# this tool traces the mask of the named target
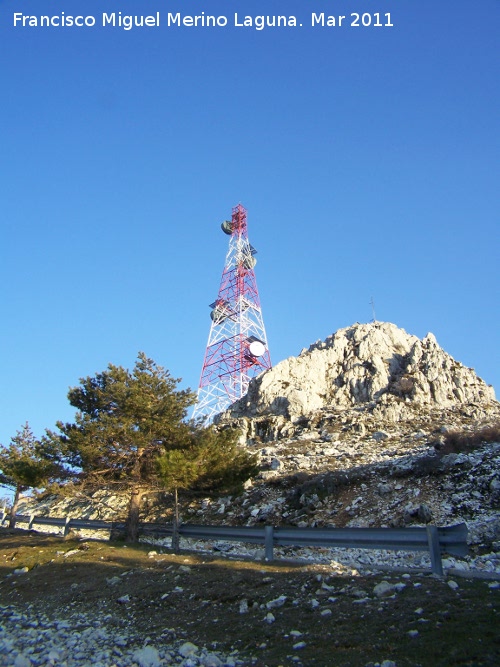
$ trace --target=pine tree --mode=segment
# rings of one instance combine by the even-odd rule
[[[84,488],[92,489],[105,487],[126,490],[129,495],[126,535],[127,541],[137,541],[139,516],[142,497],[158,479],[157,457],[166,449],[181,447],[192,439],[192,428],[185,420],[188,407],[196,401],[195,394],[188,390],[177,390],[179,379],[172,378],[167,370],[157,364],[140,352],[133,371],[110,364],[104,372],[80,379],[80,385],[69,390],[68,397],[71,405],[77,409],[74,423],[56,423],[60,433],[49,432],[44,445],[54,459],[76,470],[78,479]]]
[[[11,509],[9,527],[15,527],[15,519],[21,495],[26,489],[43,487],[56,478],[60,478],[63,473],[62,468],[45,457],[40,442],[34,436],[27,422],[11,440],[10,447],[0,449],[0,484],[14,489],[14,497]]]
[[[172,546],[175,552],[179,547],[179,511],[178,492],[196,487],[197,492],[206,495],[215,495],[240,492],[245,481],[258,473],[257,458],[237,445],[238,433],[230,429],[219,431],[213,425],[206,428],[193,427],[190,441],[179,447],[165,451],[157,460],[159,474],[165,488],[174,494],[174,513]]]
[[[258,473],[259,469],[256,455],[252,454],[238,444],[240,434],[237,430],[231,429],[219,430],[213,426],[196,430],[194,437],[194,445],[199,451],[199,457],[203,462],[196,485],[199,492],[207,495],[216,494],[227,494],[240,493],[243,489],[243,484]]]
[[[163,485],[166,489],[173,492],[174,498],[173,532],[172,541],[172,548],[176,553],[179,549],[179,512],[178,491],[187,489],[196,481],[199,476],[199,469],[200,463],[196,451],[191,448],[166,450],[157,460],[159,474]]]

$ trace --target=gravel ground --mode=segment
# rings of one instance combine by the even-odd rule
[[[147,643],[147,639],[130,633],[130,629],[126,623],[118,623],[109,615],[76,613],[59,617],[51,617],[32,609],[27,613],[21,613],[14,608],[1,606],[0,611],[3,624],[0,628],[0,665],[7,667],[29,667],[47,665],[66,667],[154,667],[173,664],[189,667],[199,666],[208,667],[233,667],[244,664],[235,658],[201,647],[187,641],[168,641],[168,636],[157,646]]]
[[[1,667],[166,667],[173,664],[188,667],[281,667],[291,665],[313,667],[466,667],[496,667],[500,662],[499,624],[500,578],[495,572],[481,572],[481,578],[455,577],[438,578],[414,568],[381,572],[373,566],[361,568],[331,560],[323,563],[268,563],[204,553],[173,554],[165,548],[109,542],[67,540],[42,534],[1,530],[0,535],[0,663]],[[492,556],[482,561],[485,569],[496,567]]]

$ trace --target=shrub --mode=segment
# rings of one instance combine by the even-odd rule
[[[470,452],[482,444],[492,442],[500,442],[500,423],[496,423],[491,425],[483,427],[474,431],[451,431],[445,435],[444,442],[440,451],[441,455],[452,453]]]

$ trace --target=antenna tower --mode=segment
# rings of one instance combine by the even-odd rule
[[[198,391],[198,401],[193,413],[193,418],[202,417],[208,422],[234,402],[246,394],[250,380],[265,370],[272,367],[263,320],[254,268],[256,251],[249,243],[247,231],[247,214],[242,204],[233,208],[231,221],[224,221],[221,226],[223,232],[230,236],[228,249],[217,298],[214,303],[210,304],[212,321]]]

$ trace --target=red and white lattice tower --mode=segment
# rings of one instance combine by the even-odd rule
[[[239,205],[232,209],[232,219],[221,224],[223,231],[230,236],[228,251],[216,301],[210,305],[212,321],[198,391],[198,401],[193,413],[193,418],[204,417],[208,422],[234,402],[246,394],[250,380],[265,370],[272,367],[263,320],[254,268],[256,263],[255,250],[249,243],[247,231],[247,215],[243,206]]]

